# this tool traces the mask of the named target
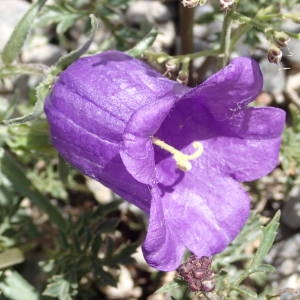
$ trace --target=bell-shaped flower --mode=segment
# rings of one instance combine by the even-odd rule
[[[236,58],[227,66],[196,87],[190,88],[168,79],[143,62],[118,51],[108,51],[100,54],[79,59],[61,73],[46,101],[45,110],[50,126],[52,141],[59,153],[71,164],[87,175],[101,182],[125,199],[139,207],[149,214],[148,230],[143,246],[143,251],[146,261],[155,268],[166,271],[173,270],[178,267],[186,248],[199,257],[210,256],[223,250],[236,236],[247,219],[250,207],[250,198],[239,182],[254,180],[269,173],[277,165],[282,131],[286,115],[279,108],[247,106],[262,90],[262,77],[258,64],[250,58]]]

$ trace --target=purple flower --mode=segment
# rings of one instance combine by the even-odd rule
[[[79,59],[62,72],[45,104],[45,110],[49,123],[53,143],[61,155],[74,166],[87,175],[100,181],[128,201],[136,205],[149,214],[149,225],[143,248],[144,257],[150,265],[160,270],[169,271],[178,267],[186,247],[198,257],[210,256],[223,250],[236,236],[248,217],[250,198],[238,182],[254,180],[268,173],[277,165],[281,133],[284,126],[285,113],[277,108],[259,108],[247,106],[262,90],[262,76],[257,63],[249,58],[236,58],[226,67],[195,88],[189,88],[166,78],[144,63],[121,52],[109,51],[101,54]]]

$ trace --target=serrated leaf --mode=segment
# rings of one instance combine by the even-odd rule
[[[97,232],[100,233],[109,233],[113,232],[119,223],[121,221],[117,218],[112,218],[105,221],[100,224],[98,229]]]
[[[262,262],[266,256],[269,252],[275,240],[278,228],[279,227],[280,211],[277,211],[273,218],[265,228],[264,226],[263,233],[263,237],[260,245],[257,251],[256,252],[254,257],[250,264],[250,269],[254,269],[258,267]]]
[[[237,287],[233,289],[245,297],[248,297],[245,299],[257,299],[258,295],[252,290],[248,288],[244,287]]]
[[[102,239],[100,237],[96,237],[92,242],[91,247],[91,251],[92,255],[96,257],[98,254],[102,245]]]
[[[19,22],[13,31],[9,39],[3,49],[2,55],[2,59],[4,64],[8,65],[12,63],[19,54],[29,32],[33,24],[33,22],[38,13],[43,6],[47,0],[39,0],[35,3],[31,7]]]
[[[101,280],[101,284],[104,285],[108,285],[116,287],[117,283],[116,279],[110,273],[105,271],[100,267],[101,268],[97,268],[96,271],[97,277]]]
[[[24,116],[6,120],[1,121],[7,125],[15,124],[19,124],[31,121],[37,119],[43,112],[45,98],[46,98],[51,88],[56,76],[75,60],[79,58],[83,54],[86,52],[93,40],[95,31],[97,27],[97,19],[92,15],[90,16],[91,20],[92,29],[89,40],[85,43],[79,48],[60,58],[55,66],[49,74],[46,79],[39,84],[35,90],[37,100],[35,104],[32,112]]]
[[[38,300],[39,296],[37,292],[19,273],[12,271],[8,272],[7,272],[6,276],[4,281],[0,283],[0,289],[4,296],[5,295],[8,299],[17,300]]]
[[[185,281],[181,280],[176,280],[171,282],[170,282],[162,286],[162,287],[155,291],[155,293],[165,293],[177,288],[186,287],[187,287],[187,285]]]
[[[126,265],[134,263],[136,261],[130,256],[137,251],[136,250],[136,249],[139,245],[139,243],[133,243],[129,245],[123,245],[118,248],[113,254],[110,258],[107,254],[107,256],[105,262],[106,263],[109,265],[116,267],[118,265],[123,264],[121,265]]]
[[[54,282],[48,284],[44,292],[43,291],[43,295],[55,298],[61,300],[71,300],[73,299],[71,289],[71,283],[65,279],[62,275],[58,275],[53,277]]]
[[[53,206],[47,198],[37,190],[34,187],[32,183],[26,176],[22,169],[17,163],[5,150],[3,154],[0,158],[1,171],[6,178],[10,181],[15,191],[24,197],[28,197],[34,204],[47,214],[50,219],[63,231],[65,228],[65,221],[60,213],[55,206]]]
[[[36,89],[35,88],[37,100],[35,104],[32,112],[24,116],[19,117],[5,120],[2,121],[3,124],[8,125],[16,124],[20,124],[35,120],[43,113],[44,103],[44,101],[46,97],[50,90],[52,84],[54,80],[54,78],[50,73],[47,78],[38,85]]]
[[[140,57],[144,52],[146,50],[153,44],[158,34],[158,32],[154,29],[152,29],[146,36],[131,49],[127,51],[128,54],[135,57]]]
[[[275,267],[274,267],[271,265],[266,264],[262,264],[256,267],[257,268],[251,269],[249,270],[249,274],[255,273],[258,272],[263,272],[267,273],[274,272],[276,271]]]
[[[93,215],[93,216],[97,216],[99,217],[104,216],[111,212],[115,211],[122,202],[119,200],[115,200],[115,201],[99,206],[99,207],[95,212]]]

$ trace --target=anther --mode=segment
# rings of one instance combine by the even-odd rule
[[[185,172],[190,171],[192,167],[192,165],[190,161],[194,160],[201,156],[203,152],[203,144],[198,141],[193,142],[192,144],[195,150],[196,150],[194,153],[190,154],[185,154],[178,150],[172,146],[159,139],[155,137],[152,137],[152,142],[159,147],[164,150],[172,154],[173,154],[173,159],[175,160],[177,168]]]

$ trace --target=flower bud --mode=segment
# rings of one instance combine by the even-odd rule
[[[280,62],[282,58],[282,51],[277,47],[273,45],[268,51],[268,53],[267,57],[270,63],[274,63],[276,64],[280,63]]]
[[[185,86],[188,82],[188,72],[182,70],[180,71],[179,72],[177,78],[176,77],[177,82],[182,83],[180,84],[185,84]]]
[[[290,37],[287,34],[283,32],[275,32],[274,35],[274,40],[278,47],[285,47],[287,46],[289,41],[290,41]]]
[[[204,257],[206,256],[200,258],[195,256],[196,255],[191,255],[186,263],[181,265],[178,270],[179,275],[185,280],[186,280],[191,291],[196,291],[209,292],[213,290],[215,286],[214,279],[214,274],[211,268],[212,259],[209,257]]]
[[[178,61],[175,59],[170,59],[172,60],[168,60],[165,64],[166,70],[166,72],[170,73],[176,71],[178,68]]]
[[[181,2],[184,7],[192,8],[198,6],[198,5],[202,5],[206,4],[207,0],[182,0]]]
[[[233,0],[220,0],[219,3],[220,3],[220,7],[222,11],[227,11],[234,5],[235,1]]]

